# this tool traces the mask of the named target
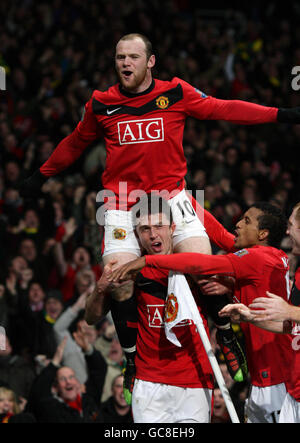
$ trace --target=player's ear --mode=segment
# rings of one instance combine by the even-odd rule
[[[264,230],[260,230],[258,234],[258,237],[260,241],[264,241],[267,240],[267,239],[269,235],[269,230],[263,229]]]
[[[152,68],[154,67],[156,59],[155,61],[155,55],[151,55],[148,60],[147,67],[151,69]]]
[[[172,235],[173,234],[176,228],[176,226],[174,222],[173,221],[170,227]]]

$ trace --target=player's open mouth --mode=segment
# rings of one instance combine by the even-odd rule
[[[126,79],[130,78],[133,73],[131,71],[125,70],[126,71],[122,71],[122,75],[126,78],[128,78]]]
[[[154,252],[159,253],[157,252],[161,252],[162,248],[162,243],[160,242],[155,242],[151,244],[151,246]]]

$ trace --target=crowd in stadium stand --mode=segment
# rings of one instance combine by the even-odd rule
[[[57,369],[52,360],[58,359],[61,344],[72,349],[58,362],[74,368],[81,384],[85,385],[91,403],[84,405],[87,412],[70,417],[60,414],[64,421],[131,422],[131,413],[117,387],[123,364],[123,356],[110,316],[92,328],[82,324],[85,300],[90,289],[102,273],[101,254],[102,229],[96,222],[96,195],[101,189],[101,176],[105,162],[105,148],[101,139],[91,145],[71,168],[48,181],[44,188],[44,197],[35,201],[25,201],[19,196],[18,185],[47,159],[60,140],[74,129],[93,90],[103,90],[117,81],[114,66],[114,45],[122,35],[131,32],[142,32],[151,39],[157,59],[154,75],[165,80],[178,76],[209,95],[224,99],[241,99],[269,106],[282,107],[300,106],[300,94],[292,88],[292,68],[300,65],[300,32],[299,28],[300,8],[295,2],[284,11],[276,2],[268,2],[268,7],[246,6],[236,9],[202,9],[196,1],[173,0],[148,2],[133,0],[129,2],[62,0],[36,2],[29,0],[10,2],[0,2],[1,21],[0,26],[0,65],[6,69],[6,91],[0,91],[0,324],[6,330],[6,350],[0,352],[0,397],[9,397],[14,405],[9,415],[3,413],[0,400],[0,421],[45,421],[39,397],[54,377]],[[190,118],[187,122],[184,138],[184,149],[188,165],[187,190],[205,190],[204,206],[230,231],[246,208],[256,201],[268,201],[279,206],[287,215],[299,197],[297,193],[300,179],[296,154],[300,141],[300,126],[277,125],[239,126],[223,122],[200,122]],[[232,382],[218,353],[219,360],[241,419],[248,385]],[[213,422],[225,422],[230,420],[220,393],[216,389]],[[94,380],[94,364],[100,365],[102,381]],[[289,240],[285,238],[281,248],[289,252]],[[291,278],[297,264],[291,255]],[[82,411],[83,405],[76,404],[71,407]],[[213,253],[223,253],[215,247]],[[53,404],[49,404],[49,411],[53,412]]]

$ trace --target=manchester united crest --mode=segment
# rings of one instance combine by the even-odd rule
[[[123,240],[125,239],[127,234],[126,230],[125,230],[121,228],[115,228],[113,231],[113,235],[114,239],[119,240]]]
[[[159,96],[156,100],[156,104],[158,108],[162,109],[166,109],[169,105],[169,101],[168,97],[164,96]]]
[[[166,301],[165,310],[165,322],[168,323],[169,323],[175,320],[177,316],[178,312],[178,304],[177,297],[172,293],[170,294],[169,294]]]

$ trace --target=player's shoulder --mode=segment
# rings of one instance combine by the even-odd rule
[[[95,99],[99,101],[104,101],[118,97],[120,95],[119,90],[119,85],[117,84],[115,84],[111,86],[106,87],[108,88],[104,90],[101,90],[95,89],[92,94],[92,99]]]
[[[256,256],[261,256],[266,264],[268,264],[273,267],[282,268],[288,268],[289,264],[289,259],[286,253],[282,250],[278,248],[270,246],[255,246],[251,248],[251,249]]]

